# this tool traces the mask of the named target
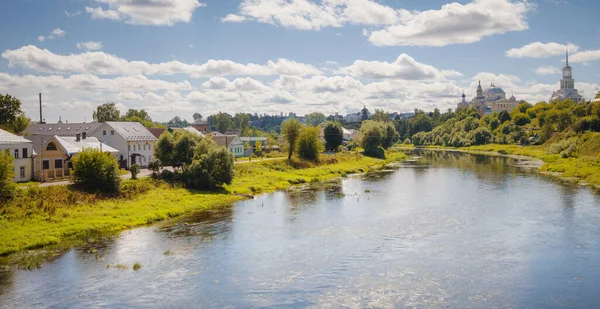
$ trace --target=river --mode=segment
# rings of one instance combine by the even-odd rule
[[[123,232],[112,241],[72,250],[37,270],[0,272],[0,307],[5,308],[238,308],[258,307],[281,308],[361,308],[368,307],[383,308],[404,307],[427,308],[600,308],[600,196],[589,189],[564,183],[540,174],[518,168],[515,159],[425,150],[417,162],[407,162],[394,171],[363,177],[350,177],[336,183],[263,195],[218,211],[196,214],[175,222],[168,222]],[[136,261],[143,267],[136,271],[131,268]],[[118,263],[127,265],[127,270],[113,267]]]

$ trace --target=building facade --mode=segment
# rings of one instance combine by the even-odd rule
[[[506,93],[502,88],[498,87],[492,82],[489,88],[484,91],[481,86],[481,82],[479,81],[476,91],[476,96],[470,101],[466,101],[466,96],[463,91],[462,97],[462,101],[457,104],[457,109],[468,108],[476,108],[480,115],[491,114],[495,112],[507,111],[509,112],[516,107],[519,103],[513,95],[507,99],[506,97]]]
[[[154,160],[154,148],[155,144],[158,139],[149,131],[144,126],[137,122],[105,122],[91,134],[100,141],[118,150],[119,152],[118,160],[119,164],[122,168],[128,168],[135,164],[141,167],[147,167],[149,163]]]
[[[560,89],[553,92],[550,98],[550,101],[570,99],[578,103],[584,101],[583,96],[579,95],[578,91],[574,86],[575,81],[572,75],[572,69],[569,65],[568,60],[568,50],[566,53],[566,61],[565,66],[562,70],[562,78],[560,81]]]
[[[22,137],[0,129],[0,151],[4,152],[8,151],[11,156],[13,156],[14,175],[13,180],[15,182],[21,182],[30,181],[33,176],[33,157],[34,155],[33,144],[34,143]]]

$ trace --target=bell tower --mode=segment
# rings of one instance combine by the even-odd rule
[[[572,77],[572,69],[569,65],[568,60],[568,49],[566,52],[566,63],[562,70],[562,78],[560,82],[561,86],[561,89],[573,89],[574,87],[574,80]]]

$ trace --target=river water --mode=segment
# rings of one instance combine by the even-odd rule
[[[561,183],[546,176],[518,168],[514,159],[445,152],[423,151],[418,162],[408,162],[393,172],[367,177],[350,177],[338,183],[322,185],[315,188],[263,195],[219,211],[194,215],[181,220],[122,232],[114,241],[73,250],[38,270],[0,272],[0,307],[5,308],[238,308],[259,307],[282,308],[365,308],[413,307],[418,308],[600,308],[600,197],[589,189]],[[106,266],[118,263],[128,265],[128,270]],[[138,272],[131,269],[136,261],[144,265]]]

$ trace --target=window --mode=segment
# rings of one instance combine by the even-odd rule
[[[20,178],[25,178],[26,175],[25,168],[26,167],[22,166],[20,168]]]
[[[105,137],[106,133],[106,130],[103,130],[103,134]]]
[[[23,148],[22,151],[22,157],[24,158],[28,158],[28,150],[27,148]]]
[[[111,130],[111,135],[114,135],[115,133],[115,131],[113,130]]]
[[[143,149],[145,152],[146,148],[146,145],[143,145]]]
[[[73,168],[72,163],[72,161],[67,161],[67,167],[68,169],[72,169]]]
[[[49,170],[50,168],[50,161],[48,160],[43,160],[42,162],[42,166],[43,170]]]
[[[20,150],[16,149],[14,151],[14,158],[17,159],[19,158],[19,151]]]
[[[57,169],[62,169],[63,167],[63,160],[61,159],[55,159],[54,164],[54,168]]]
[[[57,149],[56,145],[52,142],[48,143],[48,144],[46,148],[47,151],[56,151]]]
[[[132,145],[128,144],[128,150],[131,151],[131,146]]]

